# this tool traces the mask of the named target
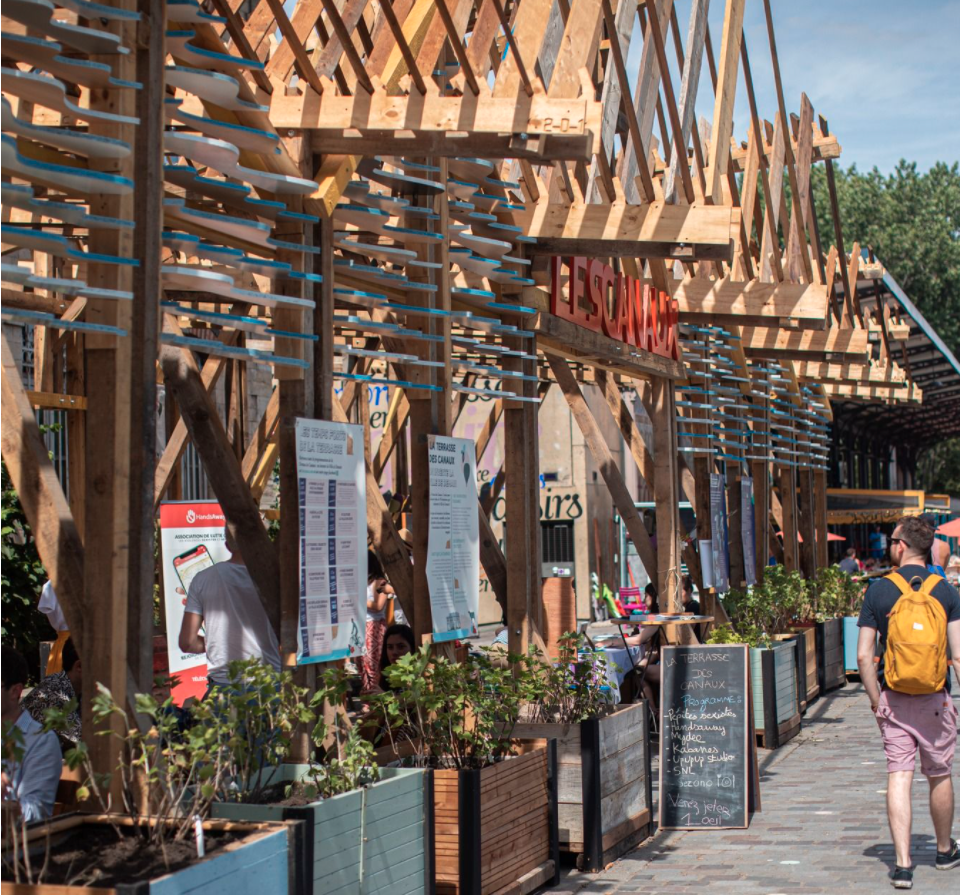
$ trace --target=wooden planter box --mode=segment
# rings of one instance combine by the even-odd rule
[[[800,678],[801,694],[805,696],[808,705],[820,695],[818,645],[816,626],[812,626],[796,630],[803,639],[804,673]]]
[[[790,643],[795,648],[795,659],[797,690],[797,702],[800,715],[805,714],[811,700],[808,696],[808,689],[811,683],[811,676],[814,689],[814,698],[819,691],[817,680],[815,634],[813,628],[802,630],[786,634],[776,635],[775,639],[784,643]]]
[[[843,620],[839,618],[835,618],[817,623],[816,630],[818,654],[818,674],[821,694],[845,685],[846,681],[844,663]]]
[[[559,774],[558,810],[560,850],[578,855],[577,864],[580,869],[599,870],[649,836],[651,820],[651,787],[649,722],[646,702],[611,708],[609,714],[572,725],[546,724],[518,724],[514,735],[524,739],[555,738],[557,742]]]
[[[433,772],[435,817],[435,875],[437,895],[487,895],[504,891],[524,895],[547,883],[554,884],[559,881],[559,853],[557,837],[557,785],[556,742],[551,740],[546,748],[535,748],[525,754],[510,758],[481,770],[437,770]]]
[[[389,892],[393,895],[409,895],[431,891],[433,809],[432,772],[412,769],[382,768],[381,780],[362,789],[321,800],[305,806],[257,805],[217,802],[212,809],[215,817],[241,821],[297,820],[303,822],[304,833],[297,857],[298,895],[325,895],[336,892],[362,892],[366,895]],[[277,773],[275,782],[298,782],[307,775],[308,765],[286,764]]]
[[[854,616],[846,616],[837,621],[842,621],[843,661],[845,674],[860,674],[857,660],[857,645],[859,636],[858,617]]]
[[[797,683],[796,648],[793,642],[767,649],[750,648],[750,669],[756,734],[761,738],[762,745],[769,749],[775,749],[799,733],[801,720],[797,695]]]
[[[302,825],[294,823],[275,824],[257,823],[235,824],[215,820],[204,822],[204,830],[228,829],[250,834],[243,839],[229,844],[186,868],[154,879],[122,884],[115,887],[90,887],[16,884],[4,881],[0,890],[3,895],[83,895],[89,893],[126,895],[238,895],[299,895],[294,857],[297,838],[302,835]],[[49,831],[55,843],[58,836],[87,824],[102,826],[107,823],[105,816],[72,814],[46,824],[38,824],[29,832],[30,840],[43,840]],[[132,826],[134,822],[128,818],[113,818],[114,822]]]

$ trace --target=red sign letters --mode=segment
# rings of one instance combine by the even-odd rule
[[[675,300],[632,277],[614,273],[613,269],[599,260],[578,256],[566,258],[556,256],[551,259],[552,281],[550,311],[556,316],[635,347],[674,360],[681,360],[677,331],[678,306]],[[569,278],[565,295],[563,291],[563,265],[568,266]]]

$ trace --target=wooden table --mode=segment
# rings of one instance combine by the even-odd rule
[[[644,620],[631,620],[625,617],[610,620],[618,627],[625,647],[631,660],[632,670],[636,670],[636,666],[629,652],[629,647],[624,631],[624,627],[657,627],[657,635],[654,639],[659,647],[664,628],[670,625],[690,625],[711,622],[715,620],[714,616],[687,614],[677,615],[660,615],[650,616]],[[639,683],[642,687],[647,665],[643,667]]]

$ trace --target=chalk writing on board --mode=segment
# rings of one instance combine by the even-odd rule
[[[661,826],[687,828],[742,827],[747,826],[747,721],[748,717],[746,648],[742,646],[683,646],[665,648],[663,654],[662,693],[663,721],[661,736]]]

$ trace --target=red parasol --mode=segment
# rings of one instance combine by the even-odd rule
[[[939,534],[949,537],[960,537],[960,518],[957,518],[940,526],[936,531]]]

